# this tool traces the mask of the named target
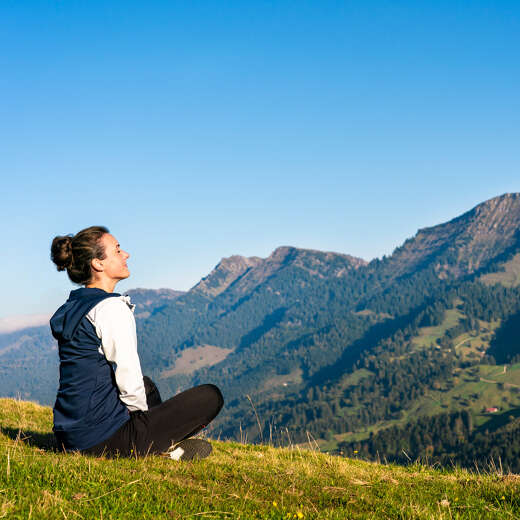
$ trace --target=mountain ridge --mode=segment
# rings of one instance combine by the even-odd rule
[[[342,259],[345,263],[344,268],[337,271],[335,276],[341,276],[350,268],[357,268],[368,263],[364,260],[347,254],[321,251],[312,249],[297,248],[292,246],[278,246],[267,258],[253,257],[246,257],[235,255],[222,259],[212,271],[190,290],[210,296],[217,296],[234,284],[239,291],[245,292],[255,286],[260,284],[272,275],[277,270],[288,266],[293,263],[314,274],[323,276],[318,269],[312,269],[305,261],[314,256],[319,264],[321,257],[326,261],[333,259]]]

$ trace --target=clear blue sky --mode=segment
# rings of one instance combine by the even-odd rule
[[[65,274],[56,272],[48,257],[51,238],[95,224],[107,225],[130,255],[131,276],[119,289],[138,287],[188,289],[227,255],[266,256],[279,245],[338,251],[369,259],[389,253],[419,229],[451,219],[482,201],[505,192],[520,191],[520,1],[282,1],[110,1],[5,1],[0,6],[0,139],[1,205],[3,250],[0,261],[3,290],[0,316],[52,312],[65,298],[72,287]]]

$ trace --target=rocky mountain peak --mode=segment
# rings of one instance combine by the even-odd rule
[[[231,273],[238,273],[240,274],[249,268],[257,265],[262,262],[262,259],[258,257],[246,257],[239,255],[233,255],[229,257],[223,258],[215,268],[215,270],[219,270],[228,271]]]
[[[203,277],[199,283],[193,287],[192,291],[202,293],[213,297],[218,295],[230,286],[235,280],[241,276],[248,270],[255,267],[265,261],[258,257],[246,257],[239,255],[233,255],[229,257],[222,258],[215,268],[205,277]]]
[[[520,247],[520,193],[500,195],[482,203],[463,214],[445,223],[432,227],[420,229],[414,237],[409,239],[400,247],[396,249],[388,261],[397,276],[410,271],[430,262],[435,262],[436,270],[441,277],[452,275],[458,276],[471,273],[485,266],[487,262],[510,250]]]
[[[472,230],[475,235],[483,234],[487,235],[496,233],[497,231],[501,233],[505,232],[509,233],[517,227],[520,221],[520,193],[511,193],[493,198],[480,204],[459,218],[467,217],[471,224],[473,224]]]

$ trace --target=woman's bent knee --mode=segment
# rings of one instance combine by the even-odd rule
[[[222,408],[224,404],[224,399],[222,394],[220,390],[216,385],[212,384],[204,384],[199,387],[202,391],[202,388],[207,395],[205,400],[209,408],[213,411],[212,416],[216,417]]]

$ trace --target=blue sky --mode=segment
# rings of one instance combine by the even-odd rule
[[[503,193],[520,191],[520,99],[519,95],[520,9],[519,2],[327,1],[62,2],[4,1],[0,7],[0,168],[2,184],[0,211],[4,248],[0,261],[4,294],[0,307],[0,320],[19,314],[50,313],[63,302],[73,285],[48,260],[51,238],[97,224],[107,225],[130,255],[131,278],[118,286],[121,291],[135,287],[188,289],[227,255],[266,256],[279,245],[338,251],[369,259],[387,254],[421,228],[449,220],[484,200]]]

